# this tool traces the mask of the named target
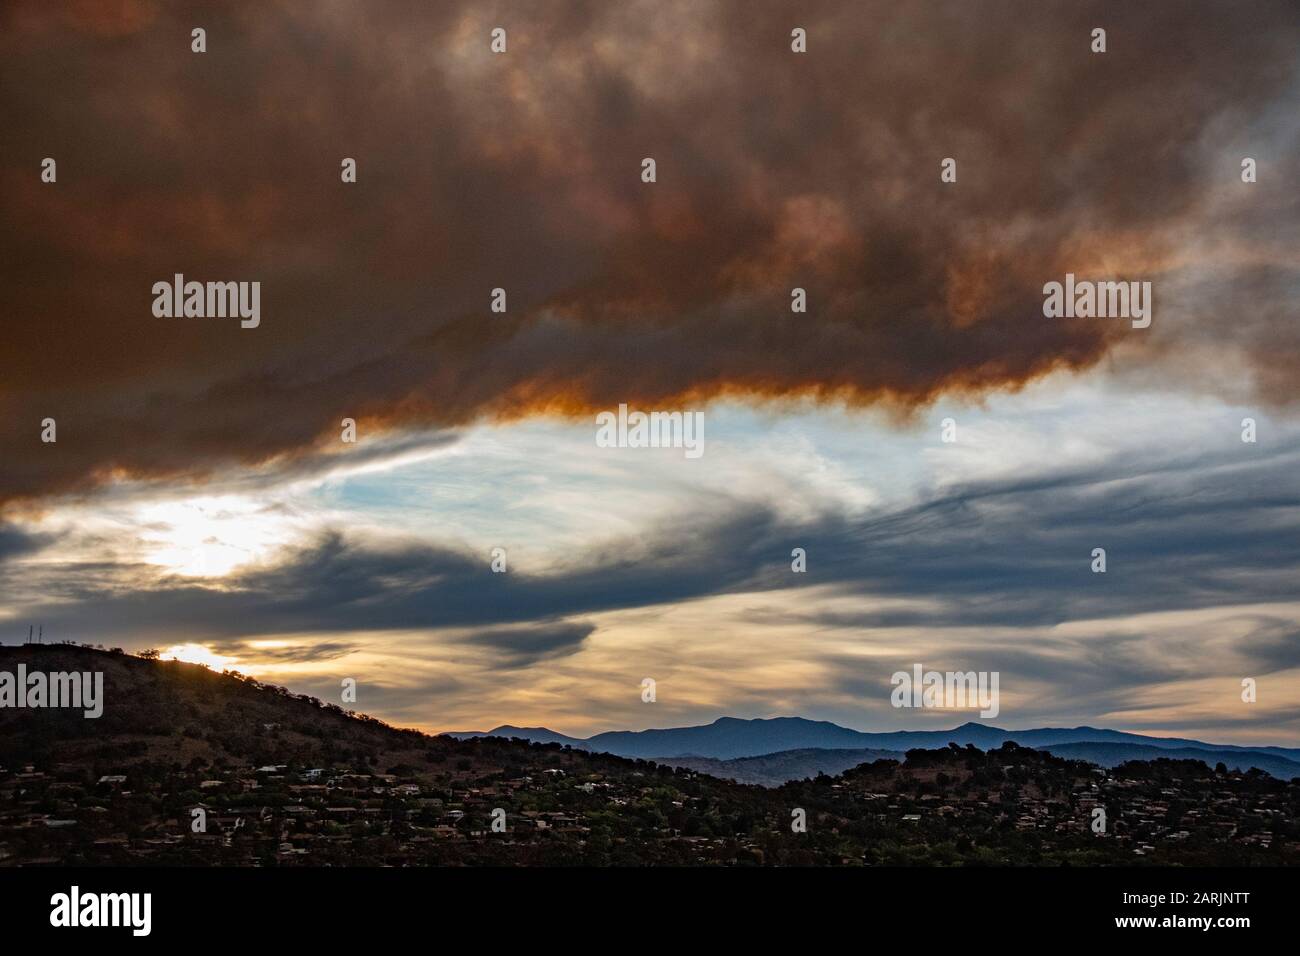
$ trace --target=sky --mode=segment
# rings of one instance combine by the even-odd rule
[[[1118,5],[1081,3],[159,3],[127,0],[59,6],[15,2],[0,12],[0,208],[0,641],[18,643],[38,623],[47,637],[166,652],[337,701],[344,678],[357,681],[356,709],[424,730],[544,725],[570,734],[798,714],[864,730],[941,729],[978,717],[971,710],[892,708],[890,675],[913,667],[1000,673],[1000,727],[1093,725],[1235,743],[1296,745],[1300,722],[1300,199],[1300,21],[1287,3]],[[1045,317],[1042,286],[1066,275],[1153,284],[1153,320]],[[151,287],[180,273],[199,281],[260,281],[262,321],[154,315]],[[704,451],[599,446],[596,415],[619,406],[703,415]],[[357,182],[341,181],[342,159],[356,159]]]

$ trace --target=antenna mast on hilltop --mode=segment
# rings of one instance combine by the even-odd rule
[[[41,625],[38,630],[38,639],[37,643],[43,643],[43,625]]]
[[[33,640],[33,626],[29,624],[29,635],[28,640],[26,643],[30,644]]]

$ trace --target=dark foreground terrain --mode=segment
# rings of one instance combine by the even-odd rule
[[[291,866],[314,865],[1090,865],[1131,864],[1272,865],[1300,863],[1300,783],[1188,760],[1131,761],[1108,770],[1008,743],[987,753],[971,747],[908,751],[905,761],[883,760],[771,789],[720,780],[694,770],[515,740],[434,737],[388,725],[239,675],[71,645],[0,647],[0,671],[103,671],[104,715],[94,720],[70,710],[0,709],[0,865],[162,864]],[[806,832],[791,829],[796,818],[806,819]]]

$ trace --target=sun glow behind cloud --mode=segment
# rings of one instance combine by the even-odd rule
[[[246,564],[266,558],[293,533],[293,522],[283,514],[251,498],[235,495],[150,502],[137,508],[135,518],[144,529],[145,562],[163,567],[174,574],[196,577],[221,577]]]
[[[189,663],[201,664],[216,670],[232,669],[247,672],[246,668],[238,666],[238,658],[217,654],[209,648],[199,644],[190,643],[171,646],[161,652],[160,657],[164,660],[173,660]]]

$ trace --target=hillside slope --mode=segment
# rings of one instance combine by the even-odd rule
[[[859,764],[843,774],[769,789],[722,780],[691,770],[546,744],[496,738],[461,740],[401,730],[259,682],[189,664],[151,661],[84,647],[0,647],[0,670],[100,671],[104,678],[103,717],[88,720],[80,711],[0,707],[0,865],[615,865],[1112,864],[1142,862],[1276,864],[1300,861],[1300,783],[1284,784],[1259,773],[1218,773],[1199,762],[1162,759],[1124,764],[1111,772],[1009,743],[987,752],[954,746]],[[1113,827],[1100,837],[1089,829],[1090,812],[1105,806]],[[858,752],[835,757],[848,762],[869,755]]]
[[[1229,770],[1246,771],[1255,768],[1283,780],[1290,780],[1300,777],[1300,763],[1280,757],[1249,751],[1239,751],[1200,747],[1167,748],[1126,743],[1113,743],[1079,742],[1038,748],[1066,758],[1084,760],[1102,767],[1114,767],[1128,761],[1148,761],[1163,758],[1178,760],[1198,760],[1212,767],[1222,762]]]
[[[671,766],[688,768],[720,778],[767,787],[777,787],[790,781],[814,778],[821,774],[835,776],[860,765],[878,760],[904,761],[906,755],[897,751],[867,750],[796,749],[758,756],[723,760],[704,758],[661,758],[658,762]]]

